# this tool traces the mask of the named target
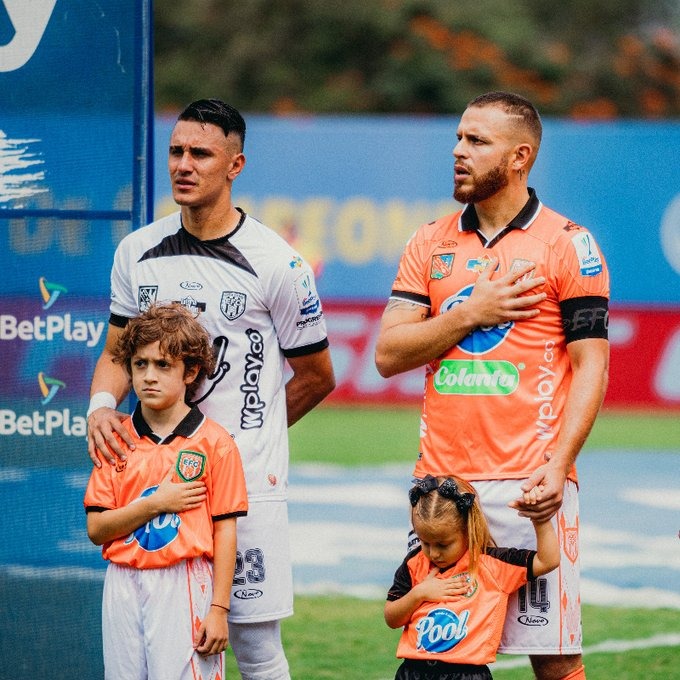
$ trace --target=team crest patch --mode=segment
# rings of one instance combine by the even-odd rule
[[[567,526],[564,516],[560,516],[560,527],[562,535],[562,549],[570,561],[575,564],[578,559],[579,553],[578,534],[578,517],[576,520],[576,526]]]
[[[588,277],[599,275],[603,270],[603,265],[599,250],[593,237],[590,233],[586,232],[577,234],[572,237],[572,244],[575,249],[577,256],[581,275]]]
[[[430,276],[431,279],[439,280],[450,276],[452,272],[452,267],[455,255],[454,253],[447,253],[445,254],[437,254],[432,256]]]
[[[233,291],[223,291],[220,302],[220,308],[222,313],[228,320],[232,321],[240,317],[244,312],[246,308],[246,294],[241,292]]]
[[[477,579],[473,579],[468,572],[464,572],[455,575],[454,578],[460,579],[464,577],[469,584],[469,588],[467,592],[462,594],[462,597],[469,598],[473,597],[478,590],[479,586]]]
[[[199,479],[203,474],[205,466],[206,458],[204,454],[188,450],[181,450],[177,459],[176,470],[181,480],[187,482]]]
[[[138,307],[141,313],[147,311],[152,304],[156,302],[158,291],[158,286],[152,285],[154,286],[140,286],[138,290]]]

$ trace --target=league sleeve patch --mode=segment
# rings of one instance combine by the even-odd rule
[[[295,290],[298,301],[300,313],[303,317],[310,317],[318,314],[320,307],[320,301],[315,288],[313,276],[308,272],[306,272],[295,279]]]
[[[599,275],[603,270],[603,262],[597,245],[592,235],[588,232],[576,234],[572,237],[571,241],[576,253],[579,265],[581,275],[588,277]]]

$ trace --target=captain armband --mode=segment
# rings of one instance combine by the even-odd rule
[[[583,339],[595,338],[608,339],[609,305],[607,297],[597,296],[585,296],[565,300],[560,303],[562,321],[565,337],[567,343]]]

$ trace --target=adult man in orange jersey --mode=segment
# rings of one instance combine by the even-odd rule
[[[475,484],[497,543],[532,548],[532,538],[519,517],[553,518],[562,545],[561,568],[527,585],[510,600],[500,652],[529,654],[538,680],[579,680],[586,677],[581,658],[581,639],[578,552],[578,505],[575,460],[593,425],[606,390],[609,354],[607,335],[609,284],[608,270],[591,232],[542,205],[527,181],[541,141],[542,127],[538,112],[527,99],[511,93],[491,92],[471,100],[460,121],[454,154],[454,198],[465,205],[462,210],[420,227],[406,246],[383,318],[376,348],[376,366],[385,377],[426,365],[426,384],[421,424],[420,449],[413,476],[457,474]],[[521,494],[536,487],[542,489],[541,500],[531,508],[521,503]]]

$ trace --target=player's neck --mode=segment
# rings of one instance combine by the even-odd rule
[[[181,211],[183,228],[200,240],[211,240],[228,236],[238,225],[241,219],[241,214],[234,206],[230,205],[225,209],[217,206],[201,207],[182,206]]]
[[[479,230],[487,239],[491,239],[502,230],[515,218],[525,205],[530,196],[525,185],[519,186],[508,186],[490,198],[475,204],[475,209],[479,223]]]
[[[179,424],[191,410],[190,406],[183,402],[178,403],[166,409],[153,409],[146,407],[142,404],[141,408],[142,416],[153,432],[162,439],[172,433]]]

